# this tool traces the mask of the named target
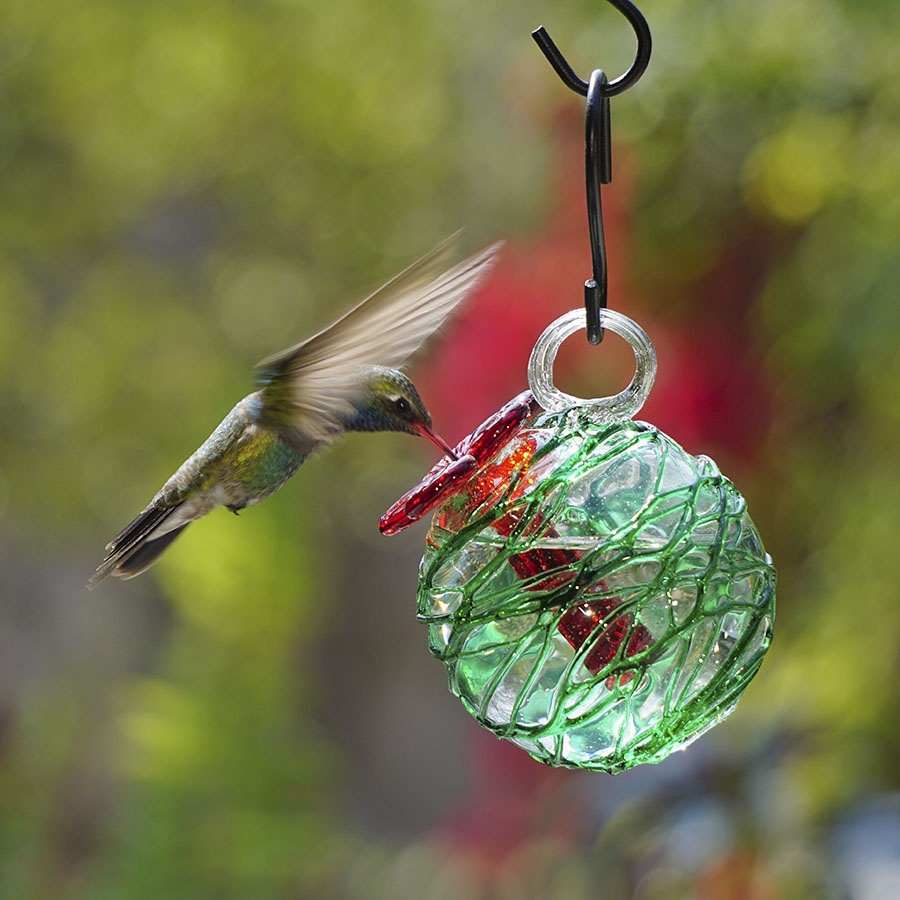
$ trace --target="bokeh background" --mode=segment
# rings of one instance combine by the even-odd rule
[[[544,23],[580,75],[602,66],[613,78],[629,66],[635,45],[628,24],[608,4],[421,0],[153,0],[1,0],[0,18],[0,896],[14,900],[272,900],[312,898],[357,900],[891,898],[900,896],[900,80],[900,5],[890,0],[644,0],[655,52],[642,82],[613,102],[614,183],[603,191],[611,270],[610,305],[640,321],[658,345],[660,379],[643,414],[694,452],[709,453],[740,486],[779,570],[779,610],[773,647],[733,718],[669,761],[616,777],[546,769],[478,727],[449,693],[415,616],[416,568],[424,527],[387,540],[377,533],[378,515],[432,463],[432,447],[400,435],[354,436],[240,519],[220,511],[190,530],[146,577],[84,589],[104,545],[247,390],[253,362],[309,333],[460,226],[470,249],[503,237],[508,243],[491,280],[413,370],[440,432],[454,442],[525,385],[525,361],[537,335],[558,313],[580,304],[589,262],[583,188],[583,101],[561,84],[528,35]],[[559,358],[558,384],[588,397],[619,388],[631,374],[630,354],[613,338],[596,349],[573,337]]]

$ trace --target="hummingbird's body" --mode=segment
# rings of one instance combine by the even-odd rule
[[[185,515],[195,511],[202,515],[219,506],[225,506],[235,512],[247,506],[254,505],[278,489],[299,467],[314,445],[303,449],[289,445],[273,428],[260,421],[262,406],[258,391],[241,399],[206,440],[170,478],[150,503],[168,507],[183,505]]]
[[[108,544],[107,555],[88,584],[91,588],[111,574],[127,579],[144,572],[188,525],[221,505],[234,512],[262,501],[285,483],[312,453],[330,444],[345,431],[400,431],[425,436],[446,452],[452,452],[431,429],[431,419],[414,385],[405,375],[389,366],[401,364],[442,322],[478,282],[493,257],[495,246],[435,278],[435,270],[447,253],[446,243],[402,273],[323,332],[258,364],[256,381],[263,387],[240,400],[205,441],[166,482],[140,514]]]

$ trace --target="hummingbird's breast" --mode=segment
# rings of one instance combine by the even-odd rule
[[[260,424],[249,423],[240,439],[228,448],[223,459],[222,486],[228,496],[225,505],[236,507],[257,503],[278,489],[294,474],[305,459],[305,455],[289,445],[272,429]]]
[[[182,515],[188,521],[223,505],[236,509],[257,503],[275,491],[299,468],[307,454],[285,442],[274,429],[260,422],[258,417],[259,395],[251,394],[236,405],[203,444],[182,465],[157,494],[152,502],[165,506],[184,504]]]

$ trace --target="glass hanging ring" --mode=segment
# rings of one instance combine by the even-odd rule
[[[635,357],[635,371],[630,383],[623,391],[609,397],[584,399],[562,392],[553,385],[553,365],[560,346],[567,337],[586,328],[586,313],[585,309],[575,309],[556,319],[538,338],[528,363],[528,379],[532,392],[540,405],[550,413],[573,407],[590,407],[590,419],[600,423],[626,420],[633,417],[644,404],[654,383],[657,367],[656,355],[650,338],[638,324],[626,316],[609,309],[600,309],[600,326],[622,337],[633,350]]]

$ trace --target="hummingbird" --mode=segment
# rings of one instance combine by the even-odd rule
[[[234,513],[260,502],[281,487],[310,456],[330,445],[345,432],[397,431],[425,437],[444,453],[455,458],[452,450],[432,429],[432,419],[413,383],[399,368],[441,325],[485,276],[501,244],[494,244],[449,269],[454,243],[453,237],[407,268],[324,330],[258,363],[254,371],[257,389],[239,401],[203,443],[166,482],[145,507],[106,547],[107,553],[88,583],[90,590],[111,575],[127,580],[146,571],[189,524],[222,505]]]

